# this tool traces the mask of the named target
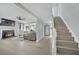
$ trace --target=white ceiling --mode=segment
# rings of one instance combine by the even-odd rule
[[[50,22],[52,19],[52,8],[53,4],[49,3],[22,3],[20,4],[28,10],[24,10],[24,9],[19,7],[15,4],[11,3],[3,3],[1,4],[0,5],[0,17],[3,17],[11,19],[16,20],[17,15],[18,16],[21,16],[27,19],[24,21],[29,22],[34,22],[38,19],[36,18],[41,18],[38,20],[43,20],[45,22]]]
[[[22,3],[23,6],[30,11],[35,15],[43,20],[43,21],[48,22],[52,20],[52,5],[54,4],[48,3]]]
[[[36,18],[34,16],[20,8],[13,4],[9,3],[4,3],[0,4],[0,17],[3,18],[1,17],[8,18],[13,20],[17,20],[16,19],[17,16],[21,16],[24,17],[26,22],[32,22],[36,21]]]

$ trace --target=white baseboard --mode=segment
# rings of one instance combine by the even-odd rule
[[[67,23],[62,16],[59,17],[61,17],[63,21],[66,25],[69,30],[69,33],[70,31],[73,37],[74,37],[74,41],[78,43],[79,43],[79,42],[78,38],[72,30],[71,28]]]

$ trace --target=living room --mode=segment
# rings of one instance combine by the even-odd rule
[[[18,56],[18,54],[31,55],[36,55],[43,54],[41,55],[46,54],[46,55],[48,54],[52,54],[51,50],[52,52],[52,49],[50,40],[49,36],[50,38],[50,23],[46,22],[45,24],[45,22],[41,20],[42,19],[32,13],[31,11],[25,10],[19,6],[21,6],[22,5],[11,3],[12,4],[8,3],[8,4],[6,3],[2,3],[4,4],[0,4],[0,48],[1,46],[0,52],[1,50],[0,55],[4,54],[2,55],[9,55],[7,54],[13,55],[17,54]],[[47,27],[47,31],[46,29]],[[6,48],[7,46],[7,50]]]

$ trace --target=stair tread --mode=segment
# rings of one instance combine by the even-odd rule
[[[58,48],[68,49],[73,50],[79,51],[79,48],[73,48],[61,46],[55,46]]]
[[[65,35],[67,36],[58,35],[58,38],[71,38],[71,36]]]
[[[60,35],[62,36],[58,35],[57,37],[67,37],[64,35]],[[73,37],[71,36],[66,36],[69,37]]]
[[[70,40],[72,41],[62,40],[55,40],[57,41],[66,42],[75,43],[77,42]]]
[[[58,39],[56,40],[68,41],[75,41],[72,39]]]

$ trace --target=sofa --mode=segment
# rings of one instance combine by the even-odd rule
[[[25,41],[26,40],[35,41],[36,39],[36,32],[32,31],[31,31],[28,33],[23,35]]]

